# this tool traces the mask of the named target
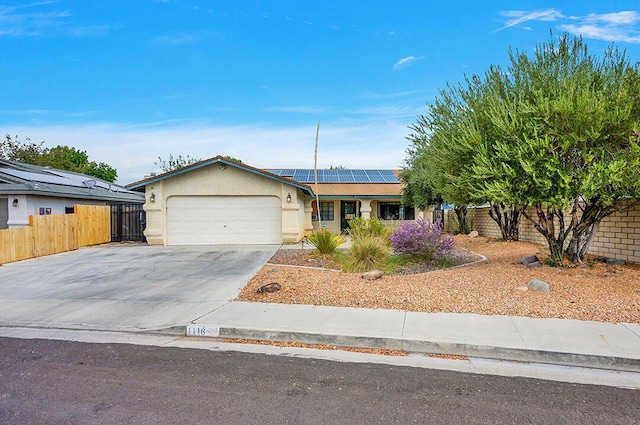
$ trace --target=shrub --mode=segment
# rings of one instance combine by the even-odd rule
[[[391,244],[394,250],[399,253],[422,257],[428,260],[443,256],[450,252],[454,249],[454,242],[452,237],[448,235],[443,235],[442,228],[437,224],[420,219],[410,222],[403,222],[399,227],[391,236]]]
[[[344,240],[343,236],[332,233],[325,229],[312,232],[307,238],[310,244],[311,244],[318,250],[320,254],[333,254],[337,249],[337,247],[343,244]]]
[[[380,268],[385,261],[389,253],[390,248],[386,240],[376,236],[362,236],[351,240],[352,244],[349,250],[349,255],[345,264],[346,271],[359,272],[368,271],[376,268]]]
[[[349,228],[348,232],[353,239],[357,239],[369,236],[378,237],[388,241],[391,234],[390,229],[385,226],[376,218],[366,219],[359,217],[349,220]]]

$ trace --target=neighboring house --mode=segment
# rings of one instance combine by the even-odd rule
[[[118,203],[142,204],[144,200],[144,195],[114,184],[87,175],[0,159],[0,229],[29,226],[29,215],[40,215],[72,213],[74,204],[91,205],[107,205]]]
[[[148,244],[155,245],[262,244],[296,243],[315,227],[313,217],[317,218],[313,174],[313,170],[269,170],[256,168],[218,156],[172,171],[152,176],[125,186],[132,190],[144,190],[146,199],[145,207],[147,223],[145,234]],[[346,228],[346,220],[358,216],[366,217],[377,216],[383,219],[413,218],[413,209],[405,209],[400,204],[402,185],[391,170],[321,170],[322,184],[318,185],[323,227],[336,232]]]

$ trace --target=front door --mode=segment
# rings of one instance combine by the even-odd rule
[[[341,231],[346,231],[349,227],[348,221],[356,217],[356,201],[341,201]]]

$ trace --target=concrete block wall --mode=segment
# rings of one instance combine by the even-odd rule
[[[603,219],[590,249],[589,254],[631,262],[640,263],[640,205],[636,205],[625,212],[617,212]],[[496,223],[489,217],[489,207],[468,208],[468,218],[472,224],[472,228],[484,236],[497,239],[501,238],[501,233]],[[522,217],[520,225],[520,240],[545,245],[546,241],[530,222]],[[532,208],[528,213],[535,217],[535,212]],[[567,215],[564,221],[569,222],[571,216]],[[455,214],[450,209],[446,214]]]
[[[631,209],[621,213],[618,212],[602,220],[595,239],[589,252],[595,255],[627,261],[631,262],[640,263],[640,205],[636,205]]]

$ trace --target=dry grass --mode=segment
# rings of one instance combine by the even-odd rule
[[[557,318],[614,322],[640,323],[640,265],[632,264],[621,266],[595,262],[593,266],[555,268],[547,267],[528,269],[517,262],[523,256],[536,254],[543,258],[546,252],[537,245],[521,242],[499,242],[483,237],[471,239],[466,236],[456,236],[456,246],[487,256],[486,262],[453,269],[418,274],[385,276],[378,281],[367,281],[358,273],[348,273],[268,264],[248,283],[237,299],[247,301],[390,309],[423,312],[446,312]],[[325,264],[322,259],[308,260],[308,253],[294,250],[296,259],[289,261],[295,265],[319,266]],[[543,279],[551,285],[551,293],[523,290],[532,278]],[[255,294],[256,289],[262,285],[274,281],[282,284],[282,290],[269,294]]]

